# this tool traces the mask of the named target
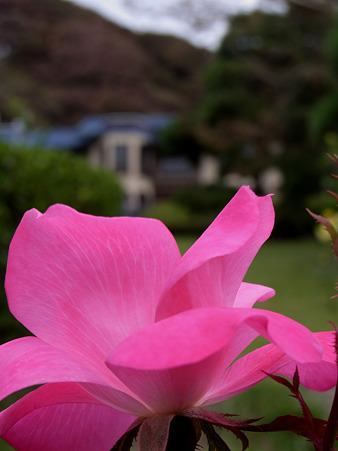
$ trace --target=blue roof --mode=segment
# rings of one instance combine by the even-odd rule
[[[27,131],[12,124],[0,124],[0,140],[12,144],[22,145],[28,147],[39,147],[48,149],[63,150],[78,150],[82,148],[91,141],[96,139],[105,132],[109,130],[124,131],[136,131],[145,133],[149,141],[155,141],[159,131],[168,125],[173,121],[173,116],[165,114],[116,113],[104,115],[94,115],[86,117],[73,127],[55,127],[48,129],[36,129]]]
[[[80,146],[84,141],[84,139],[76,128],[53,128],[46,133],[45,144],[46,148],[63,149],[74,149]]]
[[[83,143],[83,139],[76,129],[68,128],[53,128],[48,130],[40,129],[29,130],[19,133],[14,130],[10,132],[6,131],[4,134],[0,127],[0,140],[9,144],[19,145],[30,148],[36,147],[40,148],[58,150],[72,150],[78,148]]]
[[[104,132],[108,128],[108,123],[107,119],[103,116],[87,116],[78,123],[76,127],[79,133],[84,137],[93,138],[98,136]]]

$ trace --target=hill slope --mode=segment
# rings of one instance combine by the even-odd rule
[[[63,124],[72,123],[87,114],[115,111],[159,112],[181,112],[193,107],[202,92],[200,71],[212,57],[207,51],[195,48],[179,38],[149,34],[138,35],[111,23],[95,13],[62,0],[0,0],[0,114],[5,121],[18,114],[30,116],[33,120]]]

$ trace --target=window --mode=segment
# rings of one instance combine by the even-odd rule
[[[116,162],[115,167],[117,171],[126,171],[127,169],[127,146],[125,145],[118,145],[115,147],[116,155]]]
[[[156,170],[156,155],[155,148],[153,148],[149,146],[144,146],[142,149],[142,172],[146,174],[153,174]]]

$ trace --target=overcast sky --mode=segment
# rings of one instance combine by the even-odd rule
[[[215,49],[226,30],[226,26],[222,12],[231,13],[249,11],[257,7],[261,0],[156,0],[69,0],[74,3],[93,10],[120,25],[135,31],[149,31],[157,33],[172,34],[185,38],[197,46]],[[200,23],[200,27],[196,27],[196,20]]]

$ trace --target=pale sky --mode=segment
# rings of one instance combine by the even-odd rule
[[[215,49],[220,41],[226,30],[226,25],[222,17],[213,17],[212,24],[206,29],[197,31],[186,18],[175,15],[174,9],[182,0],[137,0],[69,0],[79,5],[93,10],[116,23],[137,32],[151,32],[176,35],[185,38],[197,46]],[[223,9],[231,13],[249,11],[257,7],[260,2],[259,0],[209,0],[207,3],[214,6],[219,10]],[[208,10],[207,5],[205,0],[199,2],[196,0],[191,2],[197,14],[207,14]],[[128,2],[136,4],[137,11],[133,12],[125,6]],[[172,9],[172,14],[162,13],[164,10],[168,11],[168,7]]]

